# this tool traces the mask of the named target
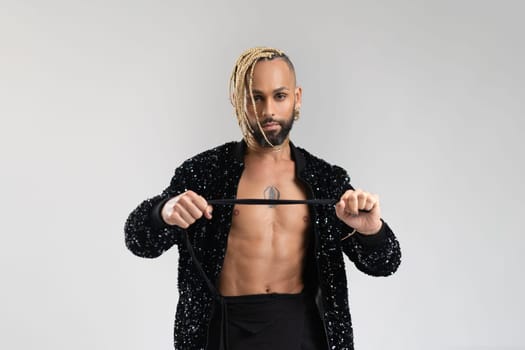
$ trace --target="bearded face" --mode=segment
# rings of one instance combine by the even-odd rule
[[[246,88],[245,103],[246,118],[242,127],[243,132],[248,132],[248,141],[260,147],[270,148],[283,145],[288,138],[294,122],[294,111],[301,106],[301,88],[295,86],[295,74],[285,60],[280,59],[258,61],[253,68],[253,79],[250,88]]]
[[[261,118],[260,122],[262,129],[257,125],[256,121],[251,120],[250,124],[253,131],[252,135],[253,135],[255,141],[262,147],[270,147],[277,146],[281,145],[285,141],[289,134],[292,128],[294,122],[293,113],[289,118],[283,120],[279,120],[273,117]],[[266,136],[264,138],[263,131]],[[268,140],[271,144],[266,141]]]

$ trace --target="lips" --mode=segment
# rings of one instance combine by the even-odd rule
[[[271,123],[267,123],[262,125],[262,128],[265,130],[270,130],[277,129],[280,125],[279,123],[273,122]]]

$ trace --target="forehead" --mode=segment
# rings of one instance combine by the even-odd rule
[[[294,74],[287,63],[282,59],[277,58],[272,60],[261,60],[256,63],[253,73],[253,89],[262,90],[271,90],[282,87],[293,88],[295,84],[295,78]]]

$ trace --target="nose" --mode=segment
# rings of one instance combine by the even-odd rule
[[[264,118],[272,117],[275,115],[274,104],[272,100],[273,99],[266,99],[266,100],[263,107],[263,113],[262,113]]]

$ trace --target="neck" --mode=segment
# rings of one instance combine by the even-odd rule
[[[280,145],[275,147],[262,147],[259,145],[248,145],[247,150],[246,156],[256,158],[263,160],[275,160],[273,161],[290,160],[291,158],[291,151],[289,142],[289,138],[285,138],[287,139]]]

